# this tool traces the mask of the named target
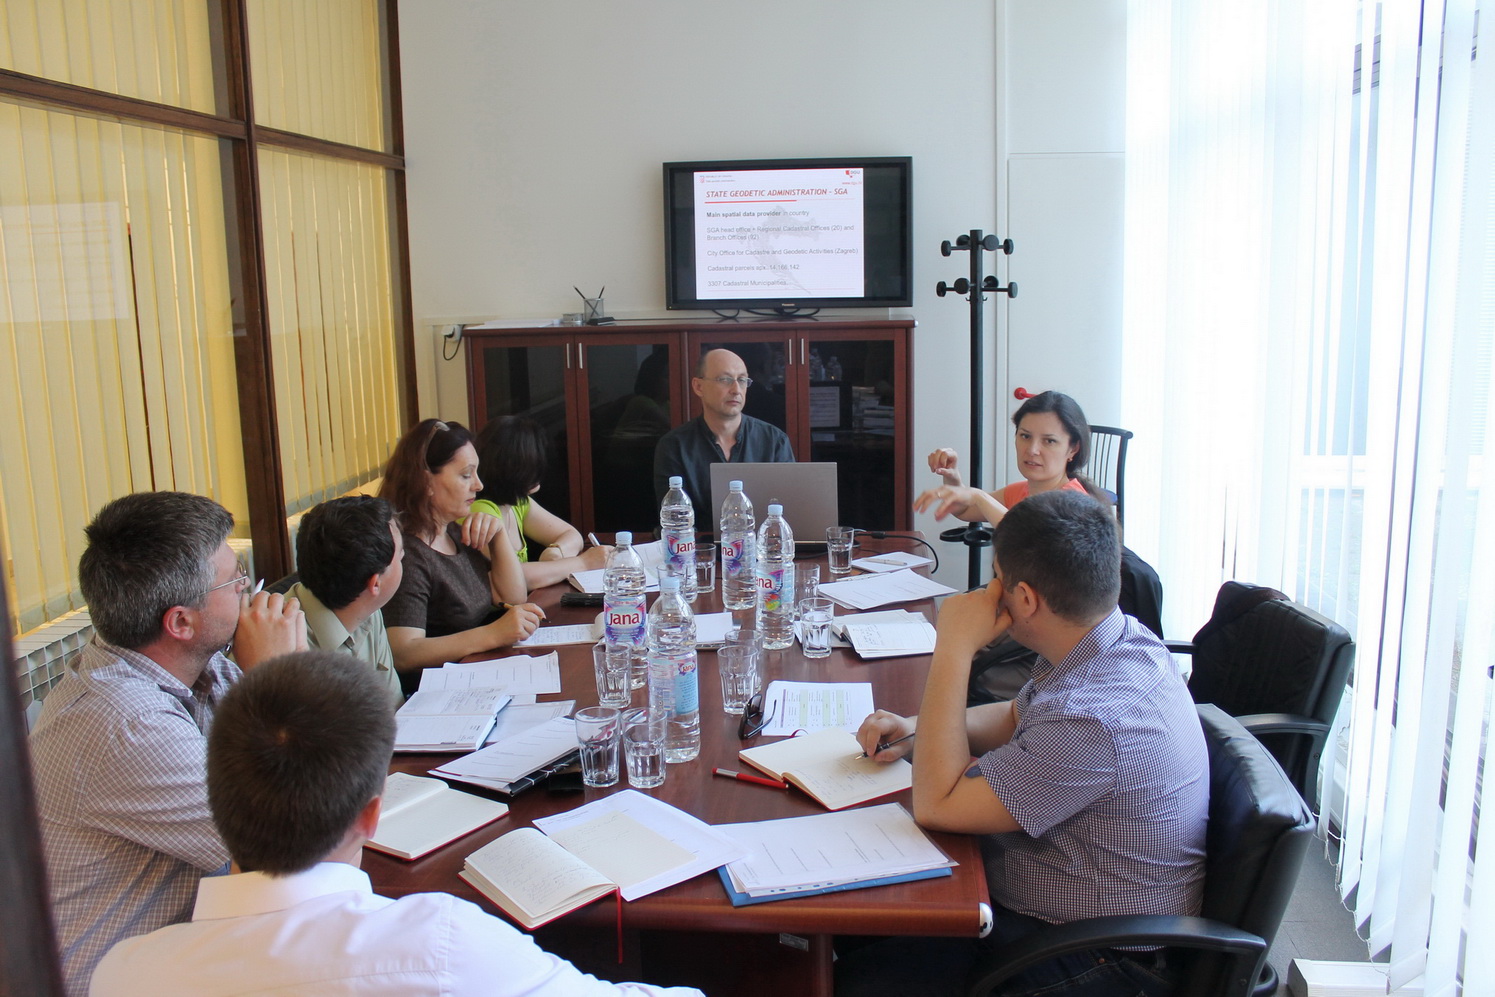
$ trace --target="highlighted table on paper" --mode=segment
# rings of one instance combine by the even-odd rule
[[[790,735],[797,731],[812,732],[832,728],[854,731],[865,717],[874,711],[871,683],[814,683],[783,681],[772,681],[765,692],[764,714],[774,718],[762,733],[768,736]]]

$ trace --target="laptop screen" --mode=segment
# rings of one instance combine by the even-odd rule
[[[761,525],[771,501],[783,504],[785,518],[794,534],[797,545],[826,543],[826,527],[838,525],[839,509],[837,467],[834,462],[796,462],[792,463],[718,463],[710,465],[712,514],[709,525],[697,522],[698,528],[715,531],[719,524],[720,508],[728,493],[730,480],[743,480],[745,492],[752,501],[757,522]]]

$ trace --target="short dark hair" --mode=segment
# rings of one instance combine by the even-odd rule
[[[164,614],[174,606],[198,606],[214,581],[215,570],[211,560],[233,529],[233,515],[212,499],[183,492],[161,491],[136,493],[120,497],[104,506],[85,530],[87,545],[79,561],[79,582],[96,632],[108,643],[130,649],[140,649],[160,637]]]
[[[213,819],[234,860],[244,870],[285,876],[311,867],[336,849],[364,806],[381,793],[392,752],[395,728],[390,695],[371,669],[341,653],[306,650],[278,657],[248,672],[230,689],[218,707],[208,740],[207,789]]]
[[[357,495],[331,499],[316,506],[303,516],[297,533],[296,552],[300,581],[330,610],[342,609],[358,597],[370,577],[384,571],[393,561],[395,550],[389,523],[395,518],[392,506],[382,498]]]
[[[1091,622],[1115,609],[1120,593],[1120,543],[1114,519],[1109,509],[1086,495],[1066,490],[1055,490],[1031,496],[1013,506],[996,526],[993,539],[994,552],[1004,585],[1011,587],[1025,581],[1042,597],[1056,614],[1078,624]]]
[[[506,414],[489,421],[478,434],[475,444],[479,459],[479,474],[484,486],[479,496],[501,506],[512,506],[527,496],[543,479],[548,463],[545,435],[541,426],[530,418]]]
[[[436,523],[429,499],[427,474],[435,474],[448,463],[462,446],[473,442],[472,434],[461,423],[427,419],[417,424],[398,441],[385,468],[379,496],[390,502],[396,511],[403,531],[420,536],[428,536],[435,531]]]

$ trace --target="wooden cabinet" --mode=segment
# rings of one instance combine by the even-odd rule
[[[668,429],[701,413],[689,383],[697,358],[708,349],[727,348],[741,355],[754,381],[744,411],[786,430],[798,459],[837,463],[842,522],[862,528],[907,530],[911,522],[912,320],[840,321],[687,322],[523,329],[471,329],[466,332],[470,417],[474,432],[495,415],[523,414],[544,426],[550,445],[550,468],[538,497],[550,509],[586,531],[653,530],[658,525],[652,478],[654,444]],[[699,529],[714,531],[714,514],[697,510]]]

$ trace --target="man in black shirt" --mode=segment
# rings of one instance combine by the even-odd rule
[[[748,389],[752,382],[742,359],[730,350],[716,349],[703,354],[691,383],[693,391],[701,399],[703,414],[668,432],[656,445],[654,467],[655,500],[662,502],[671,476],[679,475],[696,513],[697,529],[711,531],[717,514],[710,504],[710,465],[714,463],[793,462],[795,458],[787,435],[776,426],[742,413]]]

